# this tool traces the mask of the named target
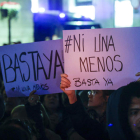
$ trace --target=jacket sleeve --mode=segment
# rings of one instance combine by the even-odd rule
[[[85,109],[81,101],[79,96],[77,96],[77,101],[73,104],[69,104],[67,107],[67,111],[68,111],[73,124],[74,129],[83,137],[88,140],[107,140],[109,139],[108,134],[104,126],[101,124],[96,120],[91,119],[88,114],[87,114]]]

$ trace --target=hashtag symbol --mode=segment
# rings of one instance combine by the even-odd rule
[[[67,40],[65,40],[66,44],[65,47],[66,45],[65,52],[68,53],[69,51],[69,47],[71,44],[70,43],[71,39],[72,41],[71,36],[68,36]]]

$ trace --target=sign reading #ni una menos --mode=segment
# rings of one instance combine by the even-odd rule
[[[69,30],[63,31],[63,46],[64,56],[65,64],[64,62],[65,73],[68,74],[68,77],[71,82],[71,87],[67,89],[86,90],[90,89],[99,90],[116,89],[133,81],[137,80],[137,77],[135,77],[135,74],[140,71],[140,27],[135,27],[133,28],[121,28],[99,29],[73,30]]]
[[[5,87],[6,93],[8,97],[15,97],[28,96],[31,91],[33,90],[37,90],[36,94],[40,94],[38,95],[45,94],[62,92],[60,89],[60,74],[64,72],[63,65],[62,48],[63,50],[62,44],[63,40],[57,40],[55,41],[46,41],[33,43],[12,45],[0,47],[0,56],[1,68]]]

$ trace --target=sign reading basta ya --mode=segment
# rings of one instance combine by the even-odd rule
[[[63,31],[63,46],[64,56],[65,64],[64,62],[65,73],[68,74],[68,77],[71,82],[71,87],[67,90],[71,89],[78,90],[89,90],[87,89],[101,90],[116,89],[133,81],[137,80],[137,77],[135,77],[135,74],[140,71],[140,38],[139,40],[140,32],[140,27],[135,27],[133,28],[120,28],[100,29],[96,29],[74,30],[69,30]]]

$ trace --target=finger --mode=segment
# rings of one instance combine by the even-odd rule
[[[63,76],[63,78],[67,78],[69,76],[66,74],[62,74],[60,75],[62,79]]]
[[[140,76],[140,72],[139,72],[134,75],[136,76]]]
[[[139,81],[140,83],[140,78],[136,81]]]
[[[62,81],[61,80],[60,86],[62,84],[63,85],[70,86],[72,84],[68,81],[64,81],[66,80]]]
[[[61,84],[62,82],[65,83],[63,82],[70,84],[72,83],[69,81],[69,79],[62,77],[61,80]]]
[[[30,94],[29,96],[34,95],[34,94],[36,91],[37,90],[33,90]]]
[[[31,95],[30,98],[39,99],[39,95]]]
[[[66,88],[67,88],[69,87],[64,87],[62,86],[64,85],[60,86],[60,88],[65,94],[66,92]]]
[[[29,102],[32,103],[37,103],[40,99],[39,95],[31,95],[28,99]]]
[[[65,90],[65,88],[69,88],[70,86],[71,85],[62,84],[61,83],[60,88]]]
[[[67,78],[69,76],[66,74],[62,74],[59,76]]]

